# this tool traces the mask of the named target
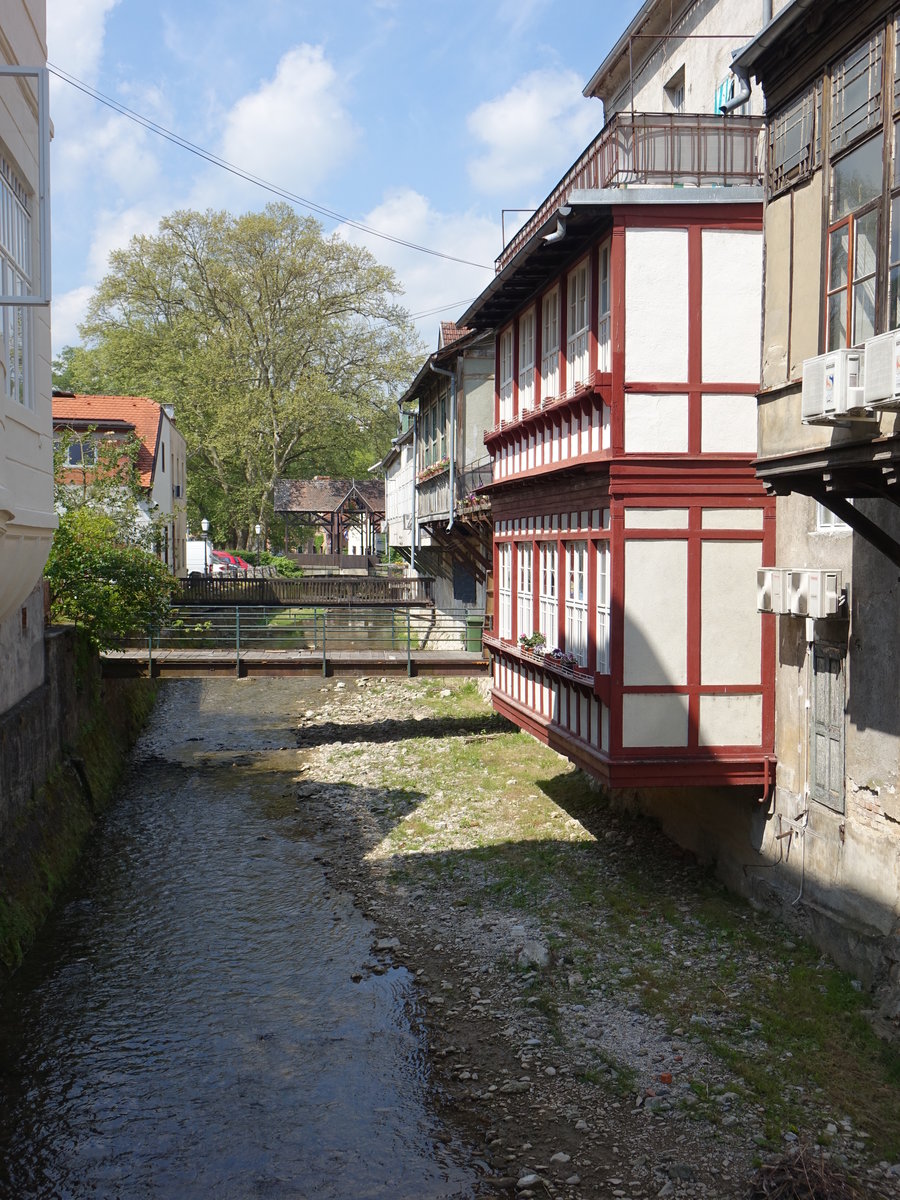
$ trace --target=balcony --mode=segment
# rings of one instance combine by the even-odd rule
[[[759,135],[764,123],[761,117],[725,117],[713,114],[656,114],[623,112],[614,116],[521,229],[511,239],[495,263],[499,272],[552,214],[567,201],[573,190],[623,188],[630,186],[687,186],[704,187],[760,184],[763,170],[758,154]]]

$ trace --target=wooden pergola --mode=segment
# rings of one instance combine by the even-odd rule
[[[376,548],[375,537],[385,517],[385,482],[376,480],[358,481],[351,479],[315,478],[311,480],[294,480],[284,479],[277,481],[274,494],[274,511],[285,522],[285,553],[290,549],[290,530],[302,525],[315,527],[324,531],[327,541],[326,552],[339,553],[345,543],[349,530],[355,528],[360,530],[363,554],[373,554]]]

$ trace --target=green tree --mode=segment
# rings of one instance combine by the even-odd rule
[[[55,534],[45,572],[51,591],[51,618],[56,621],[72,622],[83,631],[97,650],[106,649],[128,634],[143,630],[162,621],[167,614],[175,581],[161,561],[140,546],[123,543],[114,517],[84,504],[63,513]]]
[[[379,457],[395,429],[394,394],[415,370],[422,353],[407,313],[396,303],[400,290],[394,274],[365,250],[335,236],[325,237],[318,223],[280,204],[238,217],[222,212],[176,212],[161,222],[157,235],[137,237],[110,257],[110,271],[98,287],[81,331],[88,347],[62,352],[60,377],[76,388],[92,386],[123,393],[143,392],[173,406],[188,444],[188,513],[193,523],[207,515],[218,538],[243,548],[255,523],[270,524],[274,484],[277,478],[360,472],[359,464]]]

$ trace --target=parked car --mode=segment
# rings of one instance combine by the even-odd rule
[[[212,575],[235,575],[239,574],[241,570],[234,556],[227,552],[219,550],[213,550],[211,553],[209,570]]]

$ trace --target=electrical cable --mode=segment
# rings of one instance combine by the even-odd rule
[[[221,158],[102,93],[48,61],[48,70],[62,81],[168,141],[204,160],[293,204],[369,235],[415,251],[453,262],[493,272],[493,266],[489,266],[433,249],[384,232],[348,217],[259,177]]]

